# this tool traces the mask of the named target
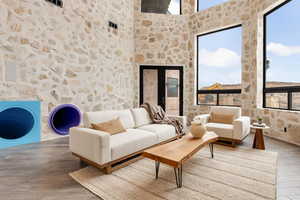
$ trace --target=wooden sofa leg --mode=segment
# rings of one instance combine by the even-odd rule
[[[236,147],[236,145],[235,141],[232,141],[232,147]]]
[[[110,166],[108,166],[104,168],[105,175],[106,174],[111,174],[112,172],[112,167]]]

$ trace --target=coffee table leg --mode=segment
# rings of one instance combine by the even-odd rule
[[[156,175],[156,179],[158,179],[159,170],[160,164],[160,162],[159,161],[155,161]]]
[[[176,181],[177,188],[181,188],[182,186],[182,166],[181,164],[179,168],[174,168],[175,177]]]
[[[178,179],[177,168],[174,168],[174,171],[176,183],[177,187],[178,187]]]
[[[182,186],[182,181],[183,183],[182,176],[182,166],[181,164],[179,171],[180,172],[179,179],[180,177],[179,185],[180,189]]]
[[[209,146],[210,147],[211,157],[214,158],[214,148],[213,143],[210,143]]]

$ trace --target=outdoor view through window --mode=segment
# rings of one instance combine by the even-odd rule
[[[240,105],[241,75],[242,66],[241,62],[242,44],[242,27],[238,26],[229,29],[198,36],[198,103],[201,104],[224,105]]]
[[[219,4],[221,4],[230,0],[198,0],[198,8],[197,10],[199,11],[204,10],[211,7],[215,6]]]
[[[299,0],[292,0],[286,4],[272,11],[265,16],[265,25],[266,23],[265,38],[266,42],[265,46],[266,50],[265,71],[265,107],[277,108],[295,110],[300,110],[300,26],[299,22],[300,16],[300,4]]]
[[[154,13],[163,14],[167,14],[178,15],[182,14],[180,12],[180,0],[142,0],[141,3],[141,8],[142,12]]]

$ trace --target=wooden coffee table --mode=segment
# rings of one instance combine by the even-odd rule
[[[183,137],[182,138],[172,142],[154,147],[144,151],[142,155],[146,157],[155,161],[156,179],[158,178],[159,169],[160,163],[166,164],[174,168],[176,183],[178,188],[182,187],[182,166],[184,162],[185,162],[206,145],[210,146],[211,157],[214,158],[213,151],[213,143],[218,140],[218,136],[213,132],[207,132],[201,139],[197,139],[193,138],[190,134]]]

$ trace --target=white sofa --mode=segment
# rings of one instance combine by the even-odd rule
[[[226,141],[230,141],[233,145],[241,143],[243,139],[247,137],[249,135],[250,131],[250,118],[245,116],[241,116],[241,108],[237,107],[219,106],[213,106],[210,108],[210,112],[209,114],[199,115],[194,118],[194,120],[199,120],[204,124],[206,125],[208,131],[212,131],[214,132],[219,136],[220,140]],[[217,123],[211,122],[209,121],[211,113],[220,114],[234,115],[234,120],[232,124]]]
[[[112,171],[112,165],[125,159],[132,155],[133,156],[145,149],[158,144],[178,139],[174,126],[165,124],[153,124],[147,111],[143,108],[137,108],[135,109],[131,109],[115,111],[110,111],[88,112],[83,114],[83,119],[84,127],[75,127],[70,129],[70,149],[73,154],[77,156],[83,161],[100,168],[104,168],[108,174]],[[127,132],[111,135],[108,133],[91,129],[91,123],[101,123],[112,119],[117,118],[118,116]],[[186,117],[182,116],[168,116],[171,118],[175,118],[181,121],[186,129]]]

